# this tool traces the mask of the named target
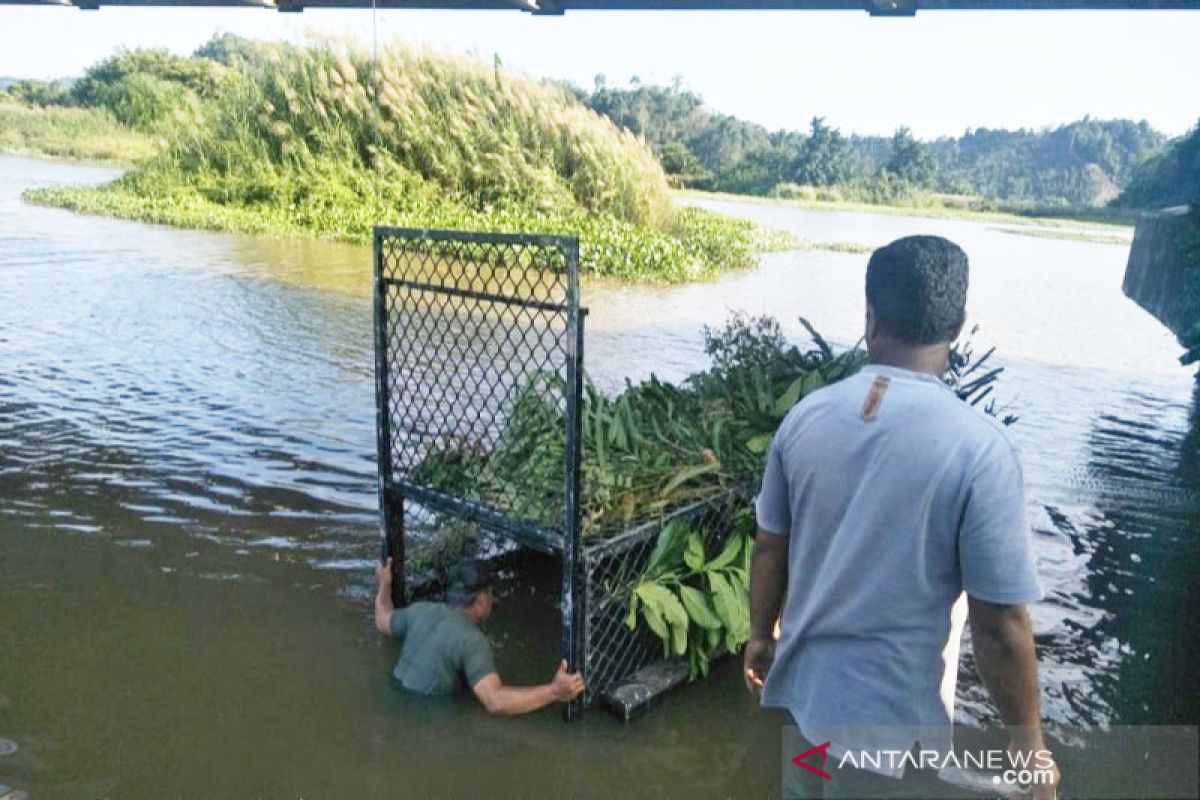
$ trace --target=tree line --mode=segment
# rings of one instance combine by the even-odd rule
[[[643,85],[635,80],[627,87],[610,87],[601,74],[591,91],[574,88],[576,95],[591,108],[646,139],[678,186],[736,193],[889,202],[931,192],[979,197],[1013,206],[1094,206],[1107,204],[1130,182],[1138,165],[1162,153],[1169,139],[1144,121],[1084,119],[1047,130],[970,128],[961,136],[922,141],[902,126],[890,137],[846,135],[821,117],[813,117],[807,131],[770,131],[760,125],[708,109],[699,95],[683,88],[679,79],[670,87]]]

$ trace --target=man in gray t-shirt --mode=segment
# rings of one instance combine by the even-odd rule
[[[866,337],[870,363],[856,375],[808,396],[790,411],[774,437],[756,506],[758,530],[751,570],[752,635],[745,654],[747,684],[762,691],[762,704],[787,709],[809,743],[831,742],[830,754],[876,749],[905,752],[914,746],[945,752],[949,747],[964,592],[969,605],[975,653],[982,674],[1006,724],[1021,727],[1011,746],[1024,752],[1044,751],[1039,722],[1036,654],[1025,604],[1041,599],[1027,519],[1021,461],[1002,424],[958,399],[942,381],[950,345],[964,326],[968,270],[966,254],[954,244],[936,236],[905,237],[873,253],[868,266]],[[869,777],[877,784],[904,776],[901,769],[876,769],[888,778]],[[824,796],[852,796],[838,793],[836,774]],[[781,622],[778,644],[771,637],[776,618]],[[1042,787],[1036,796],[1053,797],[1053,789]]]

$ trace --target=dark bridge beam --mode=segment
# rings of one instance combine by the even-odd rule
[[[539,15],[554,15],[573,10],[848,10],[865,11],[874,16],[911,16],[920,11],[976,10],[1200,10],[1200,0],[376,0],[375,7],[386,9],[522,10]],[[0,0],[0,5],[62,5],[94,10],[103,6],[126,7],[244,7],[273,8],[283,11],[301,11],[305,8],[342,9],[372,8],[372,0]]]

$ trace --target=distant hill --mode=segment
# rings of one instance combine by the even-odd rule
[[[808,131],[770,131],[762,126],[708,109],[699,95],[679,87],[639,86],[612,90],[598,77],[594,92],[574,90],[590,107],[647,140],[677,183],[695,188],[753,194],[787,193],[803,187],[836,187],[847,198],[886,202],[890,195],[912,189],[977,196],[1018,206],[1101,206],[1113,199],[1130,180],[1138,164],[1162,152],[1168,138],[1144,121],[1085,119],[1045,130],[971,128],[961,136],[919,142],[903,127],[892,137],[845,135],[821,118],[813,119]]]

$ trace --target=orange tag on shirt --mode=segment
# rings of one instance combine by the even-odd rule
[[[890,378],[881,375],[876,377],[873,383],[862,408],[861,415],[864,422],[872,422],[875,420],[884,395],[890,384]]]

